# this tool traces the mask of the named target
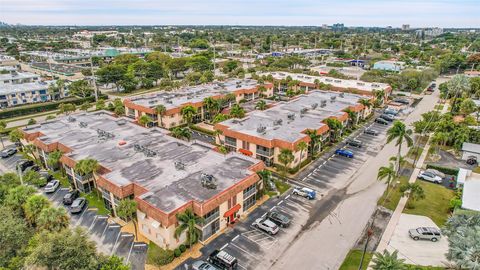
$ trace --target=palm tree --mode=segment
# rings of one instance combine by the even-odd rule
[[[402,194],[402,196],[410,196],[411,201],[412,199],[412,204],[410,204],[410,207],[413,207],[413,202],[420,200],[425,198],[425,193],[422,187],[417,183],[408,183],[400,187],[400,190]]]
[[[188,142],[191,138],[191,133],[189,129],[188,128],[176,127],[172,129],[172,136],[178,139],[186,139]]]
[[[359,102],[361,104],[365,107],[367,108],[371,108],[373,104],[371,102],[369,99],[360,99]]]
[[[152,118],[147,115],[143,115],[138,119],[138,123],[142,125],[143,126],[147,127],[149,123],[153,122]]]
[[[283,167],[284,175],[282,176],[286,177],[287,170],[288,168],[287,166],[294,160],[294,156],[291,149],[281,149],[278,159],[284,166]]]
[[[263,100],[259,100],[261,101],[258,101],[255,107],[257,109],[261,110],[265,110],[267,107],[267,105],[265,101]]]
[[[175,230],[174,236],[178,239],[185,231],[187,237],[186,241],[188,242],[190,250],[193,244],[197,242],[201,235],[201,233],[197,226],[203,223],[204,219],[194,214],[190,208],[188,208],[182,213],[178,213],[176,217],[180,224]]]
[[[400,168],[401,147],[404,140],[406,141],[408,147],[411,147],[413,144],[413,139],[411,138],[412,130],[406,128],[405,124],[397,120],[395,120],[392,127],[391,128],[387,130],[387,143],[394,141],[392,140],[396,140],[396,144],[394,145],[398,146],[397,159],[396,170],[396,174],[398,175]]]
[[[383,166],[379,168],[377,176],[377,180],[385,180],[385,182],[387,185],[387,194],[388,196],[389,189],[392,182],[395,178],[396,174],[395,170],[394,165],[393,163],[389,163],[389,166]]]
[[[86,180],[87,176],[90,180],[90,176],[94,177],[94,173],[98,170],[100,166],[97,160],[88,158],[87,159],[83,159],[79,161],[76,163],[74,168],[75,172],[81,175],[83,180]],[[92,189],[92,185],[94,181],[89,181],[90,188]]]
[[[49,167],[53,170],[57,169],[59,164],[60,158],[61,158],[63,154],[61,151],[57,150],[54,151],[48,154],[48,157],[46,162],[48,166]]]
[[[268,187],[270,179],[271,179],[271,175],[272,175],[270,171],[265,169],[263,170],[257,172],[257,173],[260,177],[262,179],[263,189],[264,191]]]
[[[38,221],[39,216],[42,210],[50,206],[50,201],[43,195],[36,194],[29,197],[26,201],[23,207],[27,221],[32,225],[36,225]]]
[[[155,112],[159,115],[160,121],[160,126],[163,127],[163,117],[166,111],[166,107],[165,106],[160,104],[155,107]]]
[[[203,104],[206,110],[208,111],[209,115],[209,119],[213,119],[214,116],[219,109],[220,107],[220,105],[218,101],[212,97],[208,97],[203,100]],[[205,115],[204,117],[206,118]]]
[[[136,201],[126,198],[128,199],[124,199],[120,200],[120,201],[116,207],[116,215],[126,221],[130,221],[131,220],[134,226],[135,232],[135,240],[137,240],[137,226],[136,221],[137,205]]]
[[[379,252],[375,253],[374,257],[372,260],[373,264],[372,269],[375,270],[402,270],[406,269],[406,267],[404,263],[405,259],[399,259],[398,256],[398,252],[396,249],[394,252],[390,253],[386,250],[384,250],[383,254]]]
[[[220,145],[223,145],[223,141],[221,140],[220,135],[224,134],[223,133],[222,130],[216,129],[214,132],[214,137],[215,135],[218,139]]]
[[[334,118],[327,118],[325,121],[331,131],[331,135],[330,137],[332,142],[334,142],[336,141],[339,134],[339,133],[343,127],[342,123],[338,120]]]
[[[194,107],[190,105],[184,106],[181,110],[182,117],[186,120],[187,124],[190,125],[194,116],[197,114],[197,109]]]
[[[23,206],[30,196],[32,196],[36,191],[36,190],[33,186],[20,185],[10,189],[4,200],[5,205],[9,206],[14,210],[21,211]]]
[[[245,116],[245,112],[243,108],[238,104],[234,104],[236,105],[233,105],[230,111],[230,116],[236,118],[243,118]]]
[[[309,147],[310,145],[310,153],[313,158],[313,156],[316,148],[316,144],[320,141],[321,137],[321,135],[317,133],[317,130],[315,129],[307,129],[305,132],[305,134],[309,136],[310,140]]]
[[[357,122],[357,118],[358,114],[349,108],[348,108],[344,110],[348,115],[348,123],[352,129],[353,128],[356,126]]]
[[[261,97],[266,96],[264,94],[267,90],[265,86],[264,85],[260,85],[258,88],[258,92],[260,92],[260,95]]]
[[[69,217],[66,211],[63,207],[47,207],[41,211],[38,220],[38,227],[42,229],[47,230],[51,232],[58,232],[68,227],[69,225]]]
[[[380,106],[383,103],[385,95],[385,91],[383,90],[378,90],[374,91],[375,100],[375,104],[376,106]]]
[[[9,140],[15,143],[20,142],[24,137],[22,132],[18,129],[14,129],[10,131],[9,136]]]
[[[226,102],[224,103],[228,103],[230,105],[227,107],[231,107],[231,103],[236,100],[236,98],[235,94],[231,93],[229,93],[222,99]]]
[[[301,151],[300,152],[300,160],[298,164],[298,170],[300,170],[300,166],[302,162],[303,152],[303,151],[307,149],[308,147],[307,143],[303,141],[302,141],[297,144],[297,150]]]
[[[399,164],[400,166],[400,170],[407,162],[407,160],[403,157],[405,156],[400,156],[400,160]],[[389,158],[389,161],[396,162],[397,160],[397,156],[393,156]]]
[[[29,145],[25,145],[23,148],[25,152],[33,157],[36,162],[37,160],[37,158],[35,154],[36,148],[36,146],[32,144],[27,144]]]

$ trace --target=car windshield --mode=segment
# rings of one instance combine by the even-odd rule
[[[47,187],[52,187],[53,185],[53,183],[51,182],[47,184]]]
[[[71,193],[67,193],[65,196],[65,198],[69,199],[72,195]]]
[[[80,205],[80,203],[84,200],[75,200],[72,205],[72,207],[75,207]]]
[[[417,233],[422,234],[423,232],[424,231],[420,228],[418,228],[417,230],[416,228]]]

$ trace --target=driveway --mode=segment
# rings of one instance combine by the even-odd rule
[[[445,255],[448,250],[448,240],[444,235],[438,242],[433,242],[425,240],[420,240],[416,241],[410,238],[408,232],[409,229],[413,229],[419,227],[432,227],[439,228],[429,217],[406,214],[402,214],[398,222],[392,237],[387,248],[388,251],[392,252],[396,249],[398,252],[399,257],[405,259],[408,264],[427,266],[444,266],[443,262],[447,261]]]

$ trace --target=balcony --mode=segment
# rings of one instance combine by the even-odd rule
[[[265,149],[267,150],[260,148],[257,147],[256,152],[256,154],[267,157],[272,157],[274,154],[274,150],[272,149]]]
[[[256,191],[256,187],[253,188],[243,193],[243,198],[246,199],[255,194],[256,194],[257,190]]]

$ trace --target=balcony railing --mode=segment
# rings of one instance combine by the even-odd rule
[[[257,148],[256,151],[257,154],[267,157],[269,157],[273,156],[274,152],[273,149],[264,150],[260,148]]]
[[[254,194],[255,194],[257,190],[255,189],[257,188],[253,188],[246,192],[244,190],[243,197],[244,199],[248,198]]]

